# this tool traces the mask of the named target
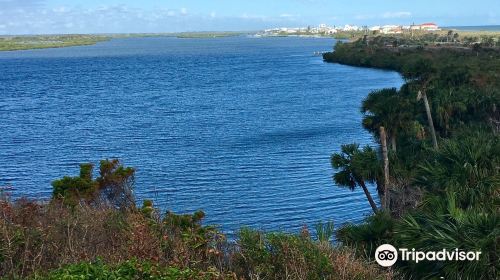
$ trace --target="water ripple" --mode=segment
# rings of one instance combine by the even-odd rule
[[[371,210],[361,190],[351,191],[333,185],[329,156],[344,143],[373,144],[370,136],[361,128],[360,102],[371,90],[401,85],[402,81],[397,73],[322,63],[312,52],[330,50],[335,40],[307,38],[267,38],[259,39],[237,37],[217,39],[189,39],[161,38],[117,39],[92,46],[0,53],[0,186],[12,185],[16,196],[47,198],[51,195],[51,181],[66,175],[78,175],[78,163],[90,161],[96,163],[102,158],[120,157],[126,164],[137,168],[137,195],[139,199],[152,198],[163,209],[188,212],[203,208],[207,213],[207,223],[219,224],[229,233],[235,232],[243,225],[272,230],[298,230],[304,225],[312,226],[320,220],[334,220],[336,224],[359,221]],[[369,187],[376,199],[374,187]]]

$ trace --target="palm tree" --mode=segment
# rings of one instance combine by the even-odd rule
[[[362,103],[361,112],[364,113],[363,124],[364,128],[376,135],[378,134],[380,127],[384,127],[388,135],[392,150],[396,152],[397,140],[399,133],[405,129],[413,119],[409,102],[409,100],[403,98],[396,88],[388,88],[371,92]]]
[[[434,124],[432,117],[431,111],[426,92],[426,88],[422,88],[424,90],[418,91],[417,101],[418,100],[422,99],[423,100],[426,111],[427,118],[428,120],[432,138],[434,149],[438,149],[437,139]]]
[[[473,78],[470,70],[455,64],[451,64],[442,68],[439,74],[437,85],[433,91],[433,98],[431,106],[434,108],[436,125],[440,126],[442,132],[445,136],[449,136],[449,132],[454,128],[461,126],[467,119],[471,113],[475,115],[479,112],[486,113],[483,120],[488,120],[487,113],[491,111],[492,105],[499,103],[497,102],[490,103],[484,107],[475,107],[479,104],[488,99],[489,93],[478,93],[472,82]]]
[[[469,102],[471,92],[467,86],[461,85],[443,84],[440,89],[434,91],[434,96],[432,104],[435,112],[436,119],[436,123],[445,136],[449,136],[449,133],[453,125],[460,124],[463,122],[462,115],[467,112],[468,106],[473,102]],[[463,80],[466,81],[465,77]]]
[[[367,145],[361,151],[358,144],[341,145],[341,153],[336,153],[331,156],[331,164],[334,169],[339,170],[333,177],[334,181],[337,185],[347,187],[351,190],[354,190],[358,185],[362,188],[374,213],[376,213],[378,209],[366,185],[366,181],[372,183],[380,180],[381,174],[381,170],[376,151]]]
[[[417,100],[423,100],[431,133],[433,144],[435,149],[438,149],[438,144],[430,107],[429,102],[427,96],[427,90],[429,85],[433,79],[435,74],[436,70],[433,66],[431,61],[427,59],[419,59],[411,63],[405,64],[403,71],[403,75],[406,80],[415,82],[419,85],[420,89],[418,92]]]

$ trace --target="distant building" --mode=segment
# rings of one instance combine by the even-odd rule
[[[410,28],[411,30],[415,30],[432,31],[436,31],[440,30],[437,24],[433,23],[423,23],[425,24],[415,25],[411,25]]]
[[[420,27],[421,30],[430,31],[435,31],[440,30],[437,24],[433,23],[423,23],[425,24],[421,24]]]
[[[385,25],[381,27],[381,33],[386,34],[398,34],[402,33],[402,27],[397,25]]]
[[[361,30],[361,28],[357,26],[356,25],[352,26],[348,24],[346,24],[343,28],[342,30],[345,31],[357,31]]]
[[[315,28],[311,29],[312,33],[319,33],[330,34],[334,34],[338,32],[338,31],[335,27],[331,27],[325,24],[321,24],[317,27],[319,28]]]

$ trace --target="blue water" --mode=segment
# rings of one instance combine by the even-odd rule
[[[480,26],[455,26],[443,27],[445,28],[454,29],[462,31],[500,31],[500,25],[484,25]]]
[[[347,221],[358,222],[371,211],[362,190],[350,191],[333,185],[329,157],[344,143],[374,144],[371,136],[361,128],[360,102],[371,90],[402,85],[402,80],[398,73],[324,63],[320,57],[312,56],[313,52],[330,50],[335,41],[331,39],[303,38],[258,38],[234,37],[218,39],[139,38],[133,39],[116,39],[91,46],[0,53],[0,186],[12,185],[14,195],[41,198],[50,198],[52,180],[68,175],[77,175],[80,162],[97,162],[104,158],[119,157],[126,165],[137,167],[136,192],[138,199],[151,198],[163,209],[186,212],[202,209],[207,213],[207,223],[221,225],[229,234],[244,225],[267,230],[297,230],[306,224],[312,226],[321,220],[334,220],[337,225]]]

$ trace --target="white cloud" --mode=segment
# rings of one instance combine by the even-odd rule
[[[213,11],[205,13],[193,13],[186,8],[173,9],[165,8],[151,9],[131,8],[125,5],[103,5],[91,8],[79,8],[69,5],[26,9],[17,8],[4,13],[1,17],[0,23],[4,25],[0,28],[1,34],[30,34],[63,33],[120,33],[202,31],[231,30],[250,30],[263,29],[278,26],[298,25],[299,16],[286,13],[274,16],[269,16],[246,14],[239,16],[222,16]],[[7,0],[1,0],[0,5]]]

